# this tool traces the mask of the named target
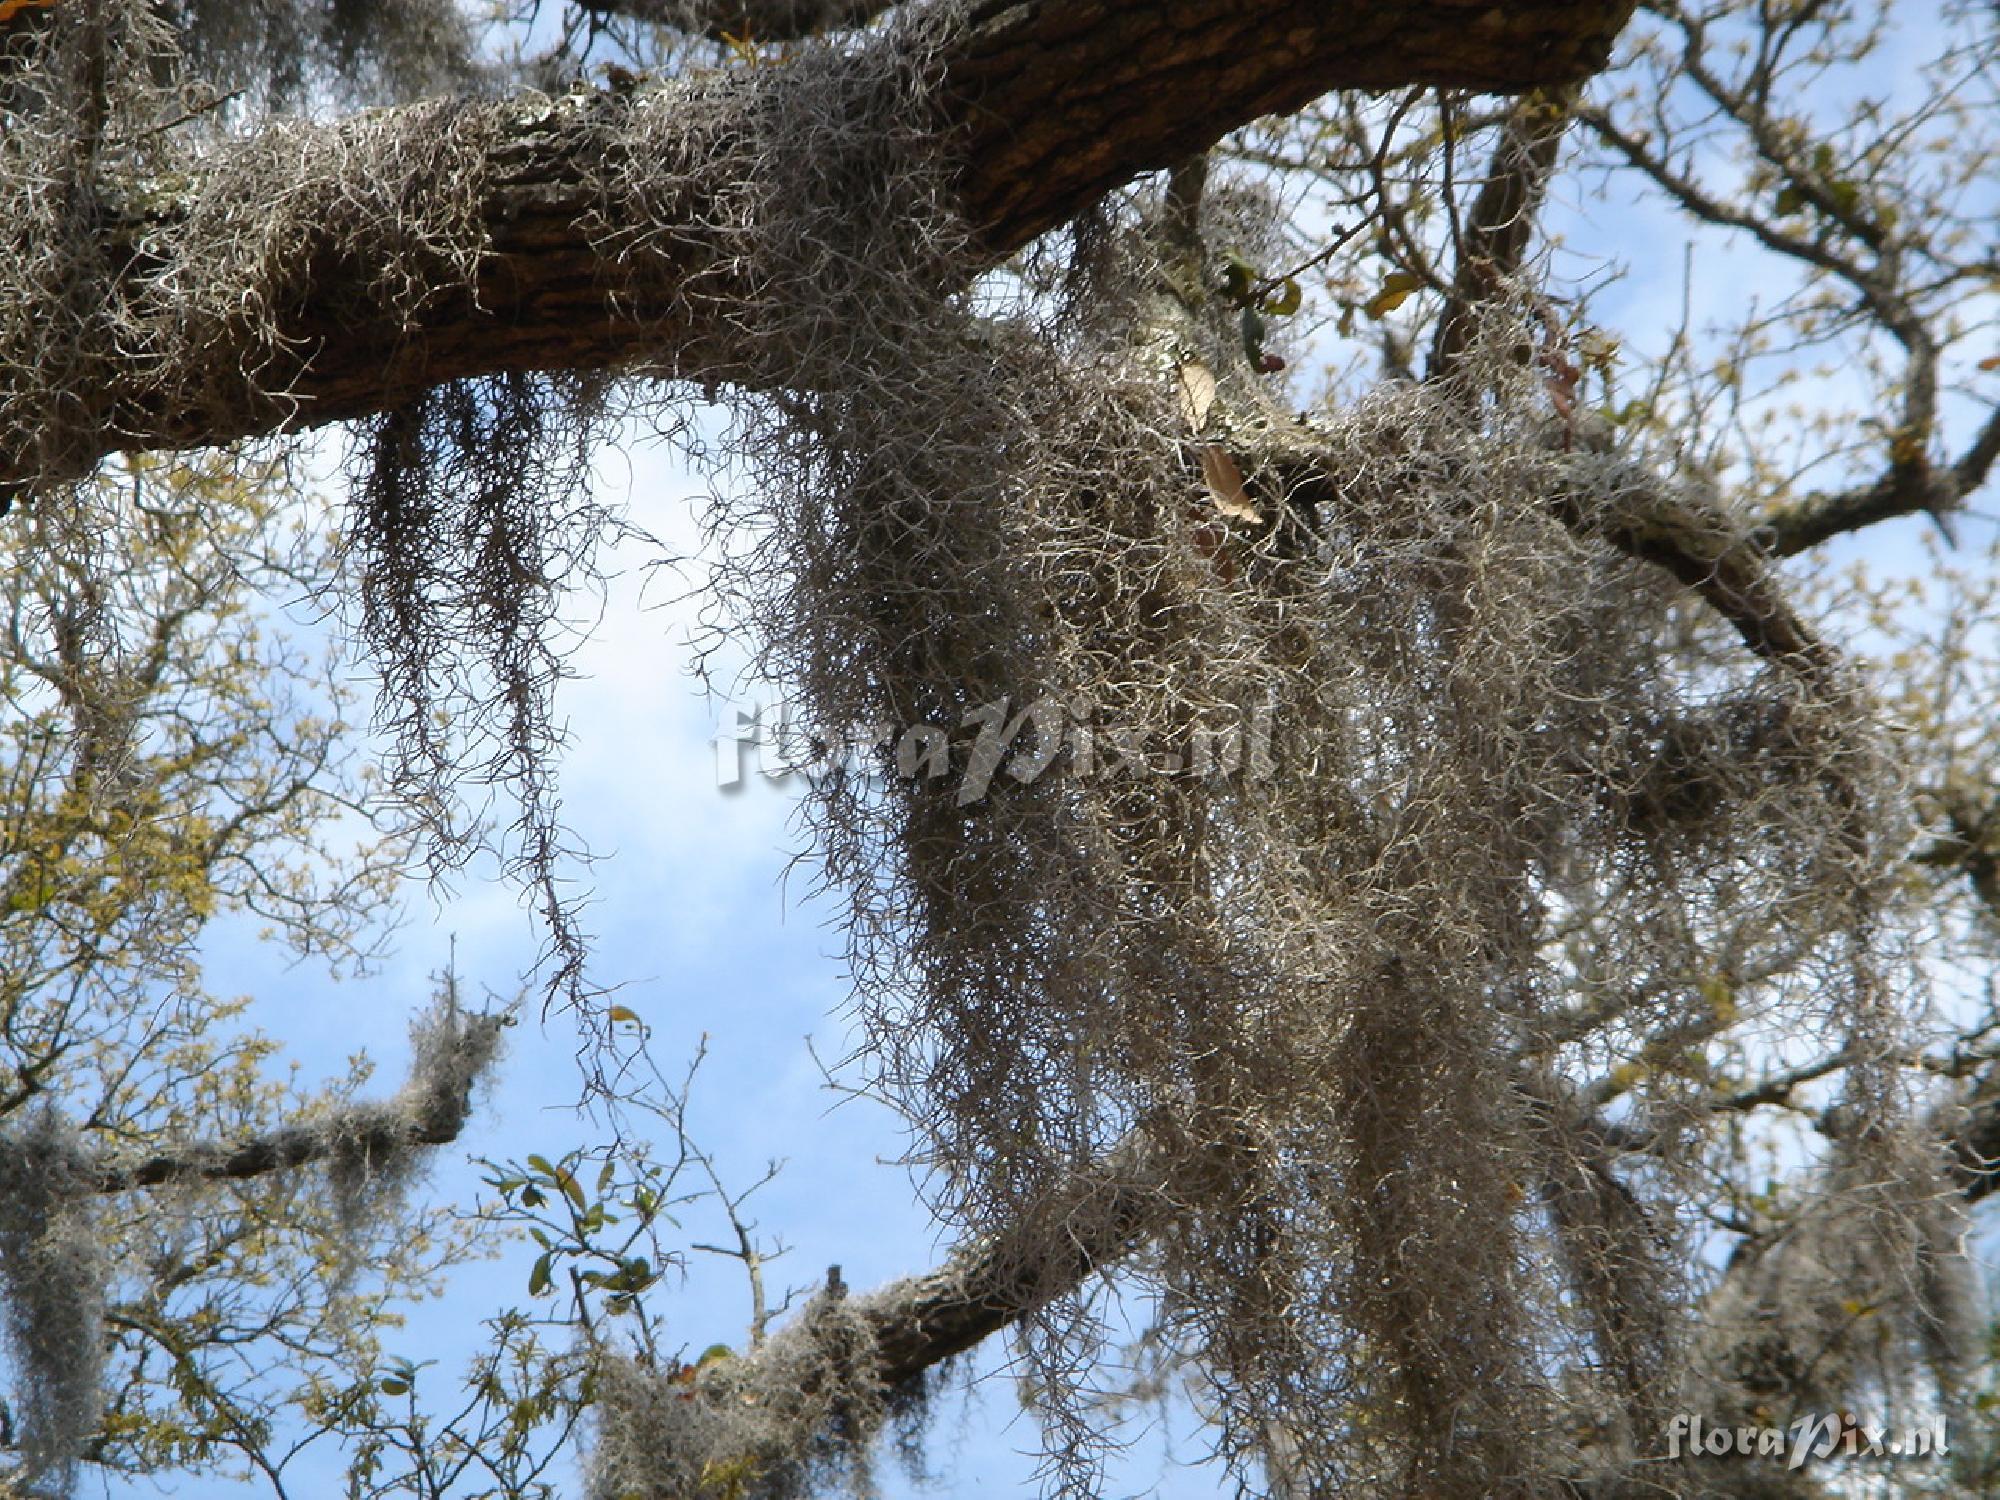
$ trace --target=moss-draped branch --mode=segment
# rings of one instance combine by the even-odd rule
[[[637,369],[717,383],[743,377],[725,283],[706,276],[702,295],[617,296],[633,268],[613,264],[601,227],[634,207],[604,200],[592,164],[630,128],[636,110],[693,110],[717,103],[713,79],[547,100],[537,95],[459,108],[489,111],[475,217],[478,273],[383,311],[373,293],[396,251],[379,258],[309,226],[268,265],[271,285],[242,287],[243,319],[206,332],[199,346],[135,338],[112,356],[62,417],[77,438],[0,455],[0,496],[74,476],[111,449],[193,448],[375,413],[448,380],[503,372]],[[1427,0],[1385,5],[1348,0],[1179,0],[1165,5],[1123,0],[993,0],[971,7],[937,54],[939,116],[929,127],[952,154],[960,208],[994,261],[1135,177],[1165,167],[1262,114],[1294,109],[1329,89],[1433,85],[1506,92],[1571,82],[1601,67],[1631,7],[1627,0],[1545,0],[1513,5]],[[97,205],[99,244],[139,328],[177,326],[170,250],[216,184],[228,181],[228,149],[195,174]],[[712,264],[711,207],[743,185],[710,179],[672,204],[674,223],[649,225],[647,286],[671,289]],[[283,125],[303,156],[321,135],[408,136],[414,153],[439,130],[440,106],[430,104],[323,126]],[[462,193],[463,182],[438,182],[435,193]]]

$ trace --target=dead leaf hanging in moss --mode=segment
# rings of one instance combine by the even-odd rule
[[[1198,450],[1204,480],[1218,510],[1229,518],[1261,524],[1263,516],[1249,496],[1239,465],[1221,445],[1204,443]]]
[[[1178,370],[1178,389],[1181,413],[1190,431],[1198,433],[1204,425],[1215,399],[1217,388],[1215,376],[1197,360],[1181,363]]]

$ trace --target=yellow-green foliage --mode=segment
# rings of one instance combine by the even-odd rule
[[[198,943],[221,917],[343,971],[363,965],[379,940],[407,841],[368,809],[338,671],[289,634],[260,591],[295,599],[328,576],[323,514],[272,469],[135,463],[80,493],[76,507],[17,512],[0,524],[0,922],[0,1162],[7,1184],[0,1264],[28,1465],[57,1482],[86,1443],[100,1460],[145,1471],[224,1469],[260,1445],[287,1383],[367,1364],[383,1289],[409,1285],[458,1252],[460,1237],[413,1210],[358,1224],[304,1172],[101,1195],[92,1176],[202,1144],[240,1142],[300,1120],[335,1119],[367,1075],[359,1066],[329,1089],[302,1090],[272,1072],[274,1045],[249,1023],[246,999],[214,995],[203,982]],[[463,1105],[469,1080],[445,1057],[430,1068]],[[237,1357],[245,1347],[270,1351],[261,1373]],[[340,1284],[357,1261],[381,1273]],[[424,1093],[410,1107],[449,1113]]]

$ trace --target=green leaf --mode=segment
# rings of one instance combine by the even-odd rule
[[[652,1270],[649,1260],[643,1256],[635,1256],[622,1262],[619,1271],[609,1284],[614,1285],[620,1290],[630,1293],[638,1293],[652,1286],[658,1279]]]
[[[571,1172],[565,1168],[556,1167],[552,1174],[557,1184],[579,1212],[585,1209],[587,1200],[584,1191]]]
[[[1262,360],[1266,324],[1254,307],[1245,306],[1240,317],[1240,324],[1243,346],[1247,357],[1254,367]]]
[[[535,1262],[528,1283],[528,1291],[531,1296],[540,1296],[552,1289],[552,1277],[551,1272],[552,1252],[544,1252]]]
[[[1258,278],[1256,268],[1243,258],[1238,251],[1231,249],[1226,253],[1227,264],[1224,274],[1224,292],[1231,300],[1240,304],[1248,300],[1251,290]]]

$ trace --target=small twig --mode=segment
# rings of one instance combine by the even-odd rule
[[[186,111],[177,117],[149,128],[135,135],[119,138],[118,144],[128,145],[147,140],[176,128],[243,97],[245,90],[240,88],[213,98]]]
[[[1348,228],[1336,229],[1334,238],[1322,249],[1290,270],[1272,275],[1253,285],[1249,295],[1253,300],[1267,296],[1287,283],[1329,261],[1341,248],[1364,229],[1367,221],[1363,220]]]
[[[770,1161],[764,1174],[745,1191],[732,1196],[725,1188],[709,1155],[690,1142],[688,1146],[689,1157],[701,1167],[721,1204],[736,1239],[736,1249],[697,1242],[691,1249],[739,1260],[743,1264],[749,1284],[752,1306],[748,1332],[750,1348],[757,1349],[765,1343],[772,1312],[769,1306],[763,1270],[767,1260],[785,1252],[781,1244],[768,1257],[758,1248],[754,1236],[756,1225],[742,1216],[740,1207],[753,1194],[776,1178],[782,1164]]]

